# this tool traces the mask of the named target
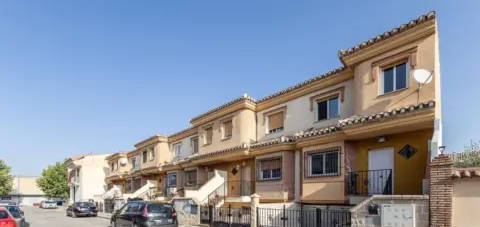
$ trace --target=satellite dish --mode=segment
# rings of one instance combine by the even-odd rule
[[[416,81],[420,84],[427,84],[431,82],[432,81],[433,73],[434,72],[424,69],[416,69],[412,71],[412,75]]]

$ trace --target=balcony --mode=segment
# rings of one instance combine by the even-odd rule
[[[392,186],[392,180],[393,176],[392,173],[392,169],[383,169],[381,170],[355,171],[350,172],[347,176],[347,190],[349,195],[365,196],[370,195],[389,195],[393,193]]]

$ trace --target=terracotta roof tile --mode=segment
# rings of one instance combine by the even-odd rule
[[[242,96],[217,107],[195,117],[190,120],[190,122],[194,121],[198,119],[207,115],[225,108],[234,104],[239,103],[245,101],[249,101],[253,103],[255,103],[255,99],[254,99],[246,94]]]
[[[346,69],[346,67],[342,66],[323,74],[317,76],[299,83],[292,86],[276,92],[270,95],[264,97],[258,100],[257,99],[257,103],[260,103],[268,100],[281,95],[289,92],[296,89],[312,83],[326,78],[334,75]]]
[[[194,160],[203,159],[203,158],[215,156],[232,152],[234,152],[247,149],[251,146],[245,143],[238,146],[228,148],[204,154],[200,154],[193,156],[190,157],[189,160]]]
[[[435,18],[436,17],[436,13],[437,12],[433,11],[426,14],[422,15],[416,19],[412,20],[405,24],[399,26],[381,34],[371,38],[370,39],[355,46],[348,48],[344,50],[340,50],[338,54],[340,58],[347,56],[372,45],[381,41],[389,38],[406,31],[418,25],[431,20]]]
[[[452,178],[480,178],[480,168],[475,168],[471,169],[455,169],[452,174]]]
[[[295,134],[294,138],[297,139],[306,138],[314,136],[323,135],[339,131],[341,131],[341,128],[337,126],[327,126],[329,127],[319,128],[313,128],[306,130],[300,131],[296,133]]]
[[[250,148],[254,149],[264,147],[273,145],[277,144],[290,143],[295,142],[295,140],[293,136],[283,136],[279,137],[269,140],[255,143],[250,146]]]
[[[431,108],[435,107],[435,101],[428,101],[428,102],[416,104],[417,105],[412,105],[405,107],[399,108],[389,111],[362,116],[354,116],[340,120],[339,121],[338,126],[341,127],[346,127],[363,123],[380,120],[393,117],[404,114]]]

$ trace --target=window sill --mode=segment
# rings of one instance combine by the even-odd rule
[[[320,120],[316,120],[315,119],[314,124],[325,122],[331,120],[339,120],[342,118],[339,116],[331,118],[329,118]]]
[[[386,93],[381,93],[377,95],[377,98],[385,97],[389,96],[393,94],[396,94],[409,89],[409,87],[405,87],[407,88],[404,88],[397,90]]]
[[[201,145],[204,147],[211,145],[213,143],[208,143],[206,144]]]
[[[231,136],[227,137],[224,138],[220,140],[222,141],[226,141],[231,139],[233,137]]]
[[[282,181],[282,178],[277,178],[279,179],[257,179],[257,182],[271,182]]]
[[[278,134],[284,131],[284,129],[280,130],[278,130],[271,132],[267,132],[266,135],[271,135]]]
[[[340,173],[331,173],[333,174],[328,174],[316,175],[306,176],[306,179],[323,178],[334,177],[337,177],[341,175]]]

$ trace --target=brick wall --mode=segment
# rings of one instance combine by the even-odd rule
[[[452,227],[452,210],[453,188],[453,182],[451,177],[453,169],[453,161],[449,156],[445,155],[439,155],[431,162],[430,167],[430,227]]]

